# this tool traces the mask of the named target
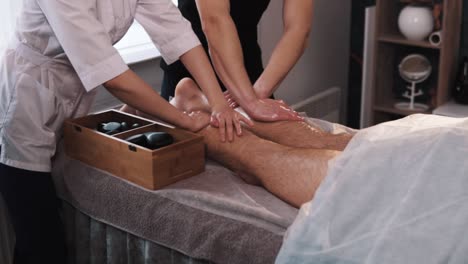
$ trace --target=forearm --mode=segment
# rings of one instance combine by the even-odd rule
[[[252,84],[249,78],[244,65],[243,54],[237,31],[231,17],[221,17],[209,22],[205,22],[204,31],[208,41],[211,56],[213,64],[218,75],[238,104],[247,110],[252,105],[257,98],[252,88]]]
[[[180,57],[180,59],[184,65],[191,74],[207,98],[209,103],[212,107],[216,105],[227,105],[213,70],[206,54],[204,50],[201,46],[197,46],[186,53]]]
[[[253,118],[257,120],[267,121],[297,119],[297,115],[275,102],[268,102],[264,100],[258,100],[244,66],[243,55],[239,38],[238,37],[235,25],[230,16],[230,0],[196,0],[197,7],[201,20],[203,29],[208,41],[213,64],[221,79],[227,88],[236,103],[243,107],[246,112]],[[211,78],[212,70],[205,54],[198,54],[199,50],[192,50],[186,54],[181,58],[186,67],[192,74],[197,82],[205,93],[212,106],[217,105],[219,100],[216,91],[211,91],[214,86],[211,81],[215,80],[218,93],[221,92],[215,78]],[[227,103],[223,96],[224,103],[227,107]],[[206,75],[201,74],[200,71]]]
[[[231,142],[234,138],[234,131],[239,137],[242,133],[240,122],[251,122],[238,114],[230,108],[222,92],[213,70],[204,49],[200,46],[199,46],[192,49],[179,58],[191,74],[199,86],[203,91],[211,107],[211,119],[210,123],[214,126],[218,127],[219,134],[222,142],[225,142],[226,138]]]
[[[264,71],[254,85],[255,92],[258,98],[267,98],[271,96],[297,62],[302,55],[307,45],[307,41],[308,33],[303,30],[292,30],[289,32],[285,32],[275,48],[271,57]]]
[[[272,95],[282,81],[297,62],[305,50],[312,22],[312,17],[314,4],[314,0],[284,0],[283,12],[284,30],[283,35],[276,46],[270,59],[264,71],[254,85],[255,92],[259,98],[267,98]]]
[[[123,102],[140,111],[182,128],[186,129],[190,129],[190,121],[189,117],[171,105],[161,97],[143,80],[132,71],[129,70],[104,84],[104,87],[113,95]]]

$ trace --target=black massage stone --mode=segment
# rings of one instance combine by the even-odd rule
[[[129,129],[129,125],[125,122],[122,122],[121,125],[121,130],[124,131],[128,130]]]
[[[154,150],[168,145],[172,144],[174,141],[173,137],[168,133],[164,132],[146,132],[148,133],[134,135],[126,139],[125,140],[134,144],[150,149]]]
[[[164,132],[150,132],[143,134],[146,136],[148,145],[151,149],[157,149],[172,144],[174,141],[173,137],[168,133]]]
[[[121,123],[115,122],[109,122],[107,123],[100,123],[98,126],[98,131],[104,133],[109,134],[109,135],[117,133],[121,131],[121,127],[122,127]]]
[[[106,134],[111,135],[129,130],[130,129],[134,129],[140,127],[140,124],[136,123],[130,125],[126,122],[120,122],[122,123],[116,122],[109,122],[107,123],[100,123],[98,126],[98,131]]]
[[[145,135],[143,134],[137,134],[125,139],[127,141],[140,146],[147,147],[147,140]]]

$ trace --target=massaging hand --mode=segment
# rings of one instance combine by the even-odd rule
[[[241,136],[242,134],[241,121],[245,123],[250,126],[253,126],[253,122],[247,118],[235,111],[226,104],[220,104],[222,105],[212,107],[211,125],[219,128],[220,137],[222,142],[226,142],[226,135],[227,133],[227,138],[230,143],[234,140],[233,128],[234,126],[237,136]]]
[[[259,99],[255,102],[249,106],[244,109],[251,118],[258,121],[263,121],[267,122],[284,120],[301,121],[304,119],[298,115],[299,114],[290,108],[284,101],[280,100],[267,99]],[[224,95],[230,107],[235,108],[239,106],[239,105],[227,90]]]
[[[258,99],[254,104],[247,109],[244,109],[251,118],[255,120],[262,121],[270,122],[275,121],[284,121],[288,120],[293,121],[303,121],[303,118],[295,111],[290,108],[285,102],[281,100],[265,99]]]

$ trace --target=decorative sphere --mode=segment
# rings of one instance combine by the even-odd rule
[[[398,21],[398,25],[401,32],[407,39],[411,40],[420,41],[425,39],[433,31],[434,23],[432,12],[429,7],[415,6],[405,6],[400,13]]]

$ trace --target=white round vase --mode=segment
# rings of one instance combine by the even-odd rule
[[[398,21],[398,25],[401,32],[407,39],[411,40],[420,41],[425,39],[433,31],[434,23],[432,12],[429,7],[415,6],[405,6],[400,13]]]

